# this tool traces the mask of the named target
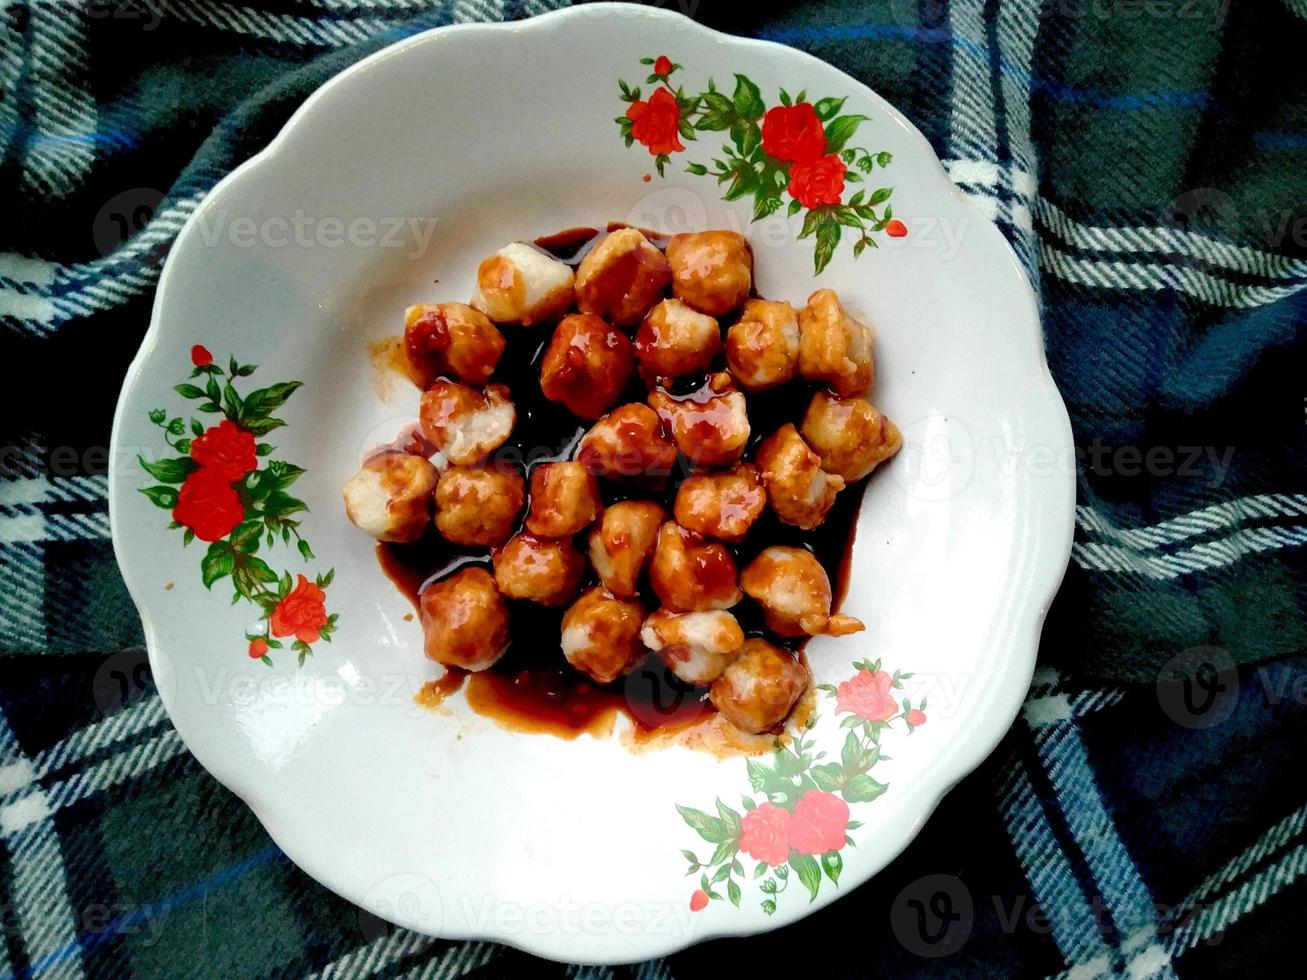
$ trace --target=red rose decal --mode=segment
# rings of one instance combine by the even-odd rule
[[[826,204],[832,205],[839,204],[844,190],[846,166],[837,155],[830,155],[809,163],[796,163],[791,170],[788,192],[805,208],[810,209]]]
[[[194,366],[199,367],[203,367],[212,363],[213,359],[212,355],[208,349],[201,345],[194,345],[191,349],[191,359]]]
[[[255,436],[230,421],[225,419],[217,425],[210,428],[191,443],[190,456],[203,467],[217,471],[229,484],[241,479],[257,467]]]
[[[202,467],[187,476],[179,492],[178,501],[172,512],[173,519],[193,531],[200,540],[211,542],[225,537],[244,517],[243,506],[236,492],[219,471],[210,468]]]
[[[282,637],[294,634],[297,639],[305,643],[313,643],[319,639],[321,628],[327,624],[328,619],[325,607],[325,592],[300,573],[296,587],[278,603],[269,620],[273,637]]]
[[[653,67],[653,74],[661,77],[665,77],[671,73],[674,67],[673,63],[670,58],[664,55],[657,58]]]
[[[805,102],[792,106],[775,106],[764,114],[761,130],[761,142],[764,151],[779,161],[794,163],[810,163],[822,157],[826,149],[826,138],[822,124],[811,104]]]
[[[249,646],[249,656],[253,659],[258,659],[264,656],[269,651],[269,646],[264,638],[260,637],[253,640]]]
[[[764,803],[753,810],[746,812],[743,817],[739,849],[757,860],[773,866],[786,863],[789,853],[789,826],[791,818],[789,811],[770,803]]]
[[[918,709],[911,709],[906,716],[906,720],[909,726],[916,727],[925,723],[927,718],[924,712]]]
[[[885,231],[888,236],[896,238],[903,237],[907,234],[908,229],[904,223],[897,219],[891,219],[885,226]]]
[[[648,101],[637,100],[630,105],[625,116],[632,121],[631,134],[635,140],[646,146],[651,154],[658,155],[684,150],[679,137],[680,107],[674,95],[665,88],[658,88]]]
[[[818,790],[810,790],[797,802],[789,827],[788,841],[790,848],[802,854],[817,855],[842,849],[846,842],[845,837],[850,813],[848,805],[837,795]]]
[[[898,713],[899,707],[892,693],[892,678],[883,671],[871,672],[860,669],[851,679],[838,685],[836,694],[837,702],[836,713],[850,712],[870,721],[887,721]]]
[[[709,902],[709,897],[707,893],[700,888],[692,894],[689,905],[691,911],[699,911],[706,907]]]

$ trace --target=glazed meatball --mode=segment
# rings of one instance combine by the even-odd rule
[[[433,384],[422,396],[419,419],[423,435],[455,465],[467,465],[479,462],[504,443],[511,433],[516,421],[515,407],[505,386],[492,384],[482,391],[442,379]]]
[[[667,244],[667,259],[671,266],[673,295],[698,310],[711,316],[720,316],[739,307],[748,297],[752,282],[752,254],[748,242],[739,233],[723,230],[708,231],[674,235]]]
[[[447,470],[441,477],[435,490],[436,512],[435,525],[444,539],[456,545],[490,547],[502,545],[511,535],[525,499],[524,480],[518,471],[506,465],[486,466],[457,466]]]
[[[519,533],[492,553],[495,582],[503,595],[513,599],[525,600],[548,606],[562,605],[575,596],[585,569],[585,560],[569,540],[555,540],[542,538],[526,533]]]
[[[494,324],[481,312],[465,304],[448,302],[410,306],[405,313],[404,347],[411,377],[424,391],[443,375],[451,375],[469,384],[482,385],[489,380],[506,345],[505,339]]]
[[[664,434],[659,416],[654,410],[644,404],[632,403],[619,407],[595,423],[580,442],[577,458],[590,471],[600,476],[616,480],[627,479],[662,481],[673,473],[677,462],[676,447]]]
[[[497,322],[528,326],[557,318],[565,312],[574,299],[574,274],[570,267],[538,249],[523,243],[512,243],[483,261],[477,270],[477,283],[471,304]]]
[[[842,398],[820,391],[813,398],[803,420],[801,433],[805,441],[819,455],[823,470],[840,476],[848,483],[861,479],[870,473],[877,465],[895,455],[902,446],[902,436],[893,422],[861,397]]]
[[[823,289],[815,292],[809,297],[808,304],[798,315],[800,332],[799,373],[809,380],[826,382],[836,394],[845,397],[863,394],[871,387],[874,377],[871,330],[847,313],[833,290]]]
[[[576,301],[581,312],[599,314],[619,326],[634,326],[660,300],[672,276],[667,258],[635,228],[622,228],[610,233],[590,250],[582,260],[576,274]]]
[[[427,587],[420,596],[421,619],[424,633],[424,649],[426,657],[446,666],[471,671],[481,671],[491,666],[503,656],[509,646],[509,618],[507,605],[497,589],[493,577],[482,567],[469,567]]]
[[[675,520],[682,526],[699,534],[732,543],[740,542],[765,508],[767,497],[756,468],[748,464],[740,464],[731,471],[692,475],[682,482],[678,489],[674,507]]]
[[[757,734],[772,729],[783,721],[811,682],[808,668],[790,653],[762,639],[754,638],[745,641],[738,656],[714,683],[709,693],[710,699],[724,717],[742,731]]]
[[[661,390],[651,391],[648,401],[671,433],[678,449],[694,468],[702,469],[730,464],[739,458],[745,449],[751,431],[744,395],[735,388],[729,374],[721,372],[713,375],[703,387],[688,396],[673,396]]]
[[[564,656],[572,666],[601,684],[608,684],[627,673],[645,653],[640,634],[641,626],[645,611],[639,602],[617,598],[602,587],[596,587],[583,594],[565,613],[562,620],[562,648]]]
[[[821,467],[821,459],[808,446],[792,424],[787,423],[759,446],[756,462],[761,471],[769,502],[781,521],[808,530],[815,528],[823,522],[838,493],[846,485],[842,477],[825,472]]]
[[[736,566],[730,551],[722,544],[710,541],[669,521],[660,527],[650,568],[650,583],[663,605],[675,611],[700,611],[730,608],[743,596],[738,583]]]
[[[573,314],[564,318],[556,328],[541,362],[541,390],[546,398],[562,404],[574,414],[587,419],[597,419],[617,402],[632,372],[633,358],[631,343],[627,336],[597,316],[589,314]]]
[[[597,482],[593,474],[578,462],[541,463],[532,470],[530,481],[530,508],[525,524],[528,531],[539,536],[560,538],[573,536],[594,521],[602,508]]]
[[[662,507],[650,501],[621,501],[606,509],[596,527],[591,530],[588,541],[590,561],[605,587],[616,596],[629,597],[636,595],[639,577],[652,556],[659,528],[666,518],[666,513]]]
[[[430,520],[430,496],[438,477],[436,468],[424,457],[399,453],[386,453],[369,459],[343,487],[343,496],[347,515],[354,524],[377,540],[391,542],[410,542],[422,537]]]
[[[748,391],[761,391],[791,380],[797,371],[800,343],[800,334],[797,317],[792,306],[787,302],[752,299],[745,304],[739,321],[728,330],[725,348],[729,370],[740,385]]]
[[[732,614],[724,610],[682,613],[659,609],[645,620],[641,633],[644,644],[656,653],[667,667],[681,680],[691,684],[706,685],[717,679],[737,655],[745,639],[743,631]]]
[[[634,347],[642,376],[648,384],[662,378],[671,379],[696,372],[706,371],[721,348],[720,328],[716,320],[710,316],[697,312],[678,299],[663,300],[648,313],[636,333]]]
[[[741,584],[745,592],[762,607],[766,626],[779,636],[826,635],[838,636],[860,631],[865,627],[854,617],[831,613],[832,591],[828,576],[818,560],[808,551],[795,547],[772,546],[763,550],[745,569],[741,577]]]

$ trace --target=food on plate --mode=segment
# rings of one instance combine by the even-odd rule
[[[404,349],[411,377],[424,390],[444,374],[473,385],[483,385],[490,379],[507,343],[496,325],[480,311],[461,303],[448,302],[410,306],[405,314]]]
[[[738,654],[745,640],[744,632],[735,617],[729,611],[717,610],[680,613],[660,608],[645,620],[640,634],[645,646],[656,653],[677,677],[690,684],[704,685],[716,680]]]
[[[811,294],[807,304],[798,314],[800,334],[799,373],[806,379],[827,383],[835,394],[846,397],[866,393],[873,383],[874,375],[871,330],[847,312],[833,290],[823,289]]]
[[[676,447],[665,433],[659,415],[647,405],[633,403],[620,406],[596,422],[581,440],[577,459],[593,473],[614,480],[665,480],[677,466]]]
[[[745,396],[736,388],[728,372],[712,374],[705,384],[688,395],[677,396],[660,389],[649,392],[648,401],[672,436],[678,450],[695,469],[731,464],[742,455],[751,433]]]
[[[421,397],[419,418],[422,433],[454,465],[468,465],[480,462],[506,442],[516,422],[516,411],[508,389],[502,385],[491,385],[481,391],[456,382],[440,379],[430,386]]]
[[[491,666],[503,656],[509,646],[509,615],[506,603],[496,587],[494,579],[483,567],[469,567],[430,585],[421,593],[420,604],[425,656],[443,665],[469,671],[481,671]]]
[[[742,598],[735,562],[730,550],[721,543],[708,540],[670,521],[663,524],[659,530],[649,572],[652,589],[665,606],[676,611],[696,611],[731,608]]]
[[[674,513],[677,523],[689,530],[730,543],[740,543],[766,508],[767,498],[758,471],[753,465],[745,463],[724,471],[691,475],[680,484],[675,498]]]
[[[517,470],[505,464],[497,465],[453,466],[442,474],[435,488],[435,527],[445,540],[456,545],[494,547],[503,544],[512,534],[525,500],[524,480]]]
[[[791,653],[761,638],[752,638],[745,641],[736,657],[709,689],[711,701],[727,720],[746,733],[760,733],[771,729],[784,720],[810,682],[808,667]]]
[[[762,391],[790,381],[798,370],[800,335],[797,316],[792,306],[787,302],[752,299],[745,303],[740,318],[728,331],[725,346],[728,368],[740,386],[749,392]]]
[[[576,273],[576,302],[581,312],[600,315],[617,326],[628,327],[639,323],[656,303],[661,300],[672,275],[667,257],[638,230],[633,228],[618,228],[600,240],[584,257]]]
[[[540,463],[532,471],[530,481],[530,507],[525,523],[527,530],[538,536],[560,538],[577,534],[595,520],[602,508],[596,477],[580,463],[572,461]]]
[[[547,539],[523,532],[515,535],[492,553],[495,583],[504,596],[548,606],[562,605],[571,599],[578,591],[585,569],[584,559],[569,540]]]
[[[601,684],[610,683],[628,672],[646,653],[639,635],[645,614],[643,605],[636,600],[618,598],[601,586],[588,590],[567,610],[562,619],[561,646],[564,657],[575,668]]]
[[[517,728],[533,718],[553,718],[546,730],[575,732],[597,703],[612,704],[640,726],[655,725],[665,696],[693,710],[669,714],[668,726],[691,723],[705,711],[744,733],[777,735],[801,722],[790,715],[811,680],[802,647],[810,636],[841,636],[864,629],[862,621],[838,610],[862,481],[903,446],[900,430],[865,397],[874,379],[872,334],[829,289],[814,290],[802,308],[755,293],[751,245],[737,232],[716,230],[672,235],[612,225],[606,233],[583,228],[504,246],[480,263],[470,303],[437,302],[412,306],[405,314],[404,347],[408,374],[421,390],[415,428],[367,460],[342,490],[348,517],[376,540],[383,567],[419,606],[427,658],[469,675],[468,704]],[[647,676],[658,678],[654,694],[638,693]]]
[[[573,269],[543,251],[525,243],[511,243],[482,262],[478,268],[476,286],[471,302],[473,306],[498,323],[528,326],[557,318],[571,306],[575,296]]]
[[[712,316],[720,316],[738,308],[749,296],[752,285],[752,253],[748,242],[738,232],[719,230],[674,235],[667,243],[667,260],[670,264],[673,296],[695,309]]]
[[[596,420],[617,403],[632,371],[634,361],[631,342],[626,335],[598,316],[591,314],[573,314],[564,318],[557,326],[541,361],[540,376],[541,390],[546,398],[562,404],[575,415],[585,419]]]
[[[756,464],[760,468],[770,506],[782,522],[810,530],[820,525],[835,502],[836,495],[846,486],[843,478],[822,469],[820,457],[809,447],[792,424],[787,423],[766,439],[757,451]]]
[[[890,419],[861,397],[842,398],[820,390],[813,397],[802,422],[801,435],[806,442],[819,456],[823,470],[843,478],[846,483],[856,482],[871,473],[875,467],[897,453],[902,445],[901,433]]]
[[[708,370],[722,347],[720,326],[713,317],[698,312],[677,299],[662,300],[645,317],[635,335],[634,348],[641,375],[647,383],[654,383]]]
[[[406,454],[389,452],[375,456],[368,460],[343,488],[343,496],[347,515],[354,524],[379,541],[394,542],[413,542],[423,535],[430,521],[431,493],[437,482],[437,469],[425,458]]]
[[[628,500],[618,502],[605,509],[599,522],[590,532],[588,544],[591,564],[602,583],[610,592],[622,598],[637,595],[639,577],[651,559],[660,527],[666,519],[666,512],[662,506],[652,501]]]
[[[767,627],[779,636],[824,635],[840,636],[863,630],[865,626],[854,617],[832,613],[832,590],[828,575],[817,559],[805,549],[786,546],[770,546],[763,550],[745,569],[740,580],[742,589],[762,608]]]

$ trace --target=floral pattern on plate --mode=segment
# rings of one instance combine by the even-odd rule
[[[872,151],[849,143],[869,116],[842,112],[846,98],[829,96],[811,102],[804,90],[795,95],[779,89],[779,103],[768,107],[756,82],[737,72],[732,95],[718,90],[711,78],[705,91],[696,94],[672,85],[671,76],[683,67],[664,55],[640,60],[650,69],[645,84],[655,86],[645,99],[640,88],[618,79],[620,97],[629,107],[616,121],[628,148],[638,141],[655,157],[655,166],[661,176],[673,153],[686,151],[684,140],[695,141],[702,132],[727,132],[729,140],[709,163],[689,162],[686,169],[690,174],[715,177],[727,202],[751,196],[754,222],[777,212],[789,197],[787,216],[805,212],[799,239],[814,238],[814,272],[822,273],[845,234],[852,236],[855,259],[868,247],[879,247],[874,235],[906,236],[908,227],[893,215],[891,186],[858,188],[845,200],[846,187],[866,182],[877,168],[887,168],[893,159],[889,151]]]
[[[776,913],[778,899],[795,878],[815,901],[825,877],[836,887],[843,867],[842,849],[856,845],[851,833],[862,825],[851,818],[850,805],[868,804],[884,793],[888,785],[873,778],[872,769],[888,758],[881,753],[881,734],[901,719],[909,734],[926,722],[925,699],[918,706],[896,694],[910,674],[883,672],[879,662],[855,662],[856,673],[838,685],[818,685],[818,690],[835,700],[835,715],[848,714],[839,725],[846,733],[837,759],[818,749],[813,731],[818,720],[815,714],[787,746],[778,744],[770,761],[745,759],[752,794],[743,796],[741,813],[718,798],[715,804],[716,815],[687,806],[676,805],[684,821],[715,849],[705,861],[690,849],[681,851],[688,863],[687,875],[700,874],[699,887],[691,896],[690,908],[697,912],[714,900],[726,899],[739,907],[745,882],[755,882],[762,895],[760,907],[767,916]]]
[[[304,574],[278,573],[257,553],[281,543],[289,547],[292,539],[305,562],[315,559],[311,547],[299,530],[308,506],[288,490],[305,471],[301,467],[271,457],[276,447],[257,440],[287,423],[273,415],[303,383],[299,381],[281,382],[239,394],[236,386],[255,372],[256,365],[240,364],[232,357],[225,372],[203,345],[191,348],[192,369],[189,381],[174,386],[177,394],[193,403],[194,417],[172,416],[162,407],[149,412],[150,421],[162,429],[164,441],[175,454],[151,459],[137,456],[141,466],[157,483],[140,490],[155,506],[171,512],[171,528],[183,530],[183,547],[197,539],[209,543],[199,566],[206,589],[228,577],[234,589],[233,603],[245,600],[260,607],[259,627],[245,633],[250,657],[272,665],[271,651],[284,649],[288,642],[302,666],[317,640],[329,641],[337,625],[337,614],[327,613],[325,590],[334,578],[334,569],[310,579]],[[198,416],[223,416],[208,427]]]

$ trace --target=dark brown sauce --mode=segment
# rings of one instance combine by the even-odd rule
[[[572,739],[583,733],[607,735],[619,714],[630,719],[635,741],[647,741],[690,726],[716,712],[703,689],[684,684],[651,655],[623,679],[603,687],[568,666],[559,643],[563,610],[510,600],[512,646],[490,670],[468,675],[456,670],[425,686],[418,702],[436,704],[461,687],[471,708],[508,728]],[[494,460],[518,466],[526,474],[539,462],[567,457],[589,425],[540,393],[538,363],[551,334],[549,328],[505,328],[506,347],[491,381],[509,386],[517,408],[517,425],[509,441],[495,453]],[[769,510],[756,522],[743,543],[730,548],[740,570],[769,545],[787,545],[809,549],[828,571],[837,609],[846,593],[853,538],[865,480],[842,491],[822,526],[810,532],[783,524]],[[468,564],[491,565],[485,550],[450,545],[431,528],[423,539],[411,544],[378,544],[377,556],[384,573],[418,607],[422,586]],[[797,380],[746,398],[752,434],[745,458],[752,459],[759,443],[786,422],[799,423],[817,385]],[[565,261],[575,261],[598,234],[593,228],[574,228],[535,240],[535,244]],[[747,598],[731,610],[748,636],[763,636],[802,657],[805,639],[778,639],[765,630],[760,609]],[[605,506],[627,498],[656,499],[671,513],[675,486],[661,492],[600,481]],[[648,391],[635,373],[619,403],[645,402]],[[691,397],[707,382],[705,375],[678,383],[676,391]],[[401,449],[412,437],[407,433],[387,450]],[[641,584],[641,595],[653,596],[646,578]],[[578,549],[586,551],[585,532],[577,537]],[[645,232],[657,245],[665,238]],[[597,582],[592,573],[584,588]]]

